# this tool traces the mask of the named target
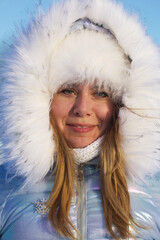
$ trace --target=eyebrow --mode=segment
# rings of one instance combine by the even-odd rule
[[[65,88],[79,88],[77,87],[81,84],[77,83],[79,84],[75,83],[65,83],[67,84],[63,84],[60,88],[60,89]],[[101,90],[104,90],[105,92],[105,89],[103,85],[99,86],[98,85],[94,85],[89,87],[91,88],[89,89],[99,91]]]
[[[65,83],[67,84],[63,84],[60,88],[60,89],[63,88],[67,87],[72,88],[76,87],[77,89],[78,85],[79,84],[73,83]]]
[[[104,86],[102,85],[103,86],[99,86],[95,85],[97,86],[91,86],[91,89],[96,90],[105,90]]]

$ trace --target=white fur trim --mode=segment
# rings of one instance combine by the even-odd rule
[[[100,80],[105,80],[106,85],[110,84],[111,79],[114,86],[115,96],[121,95],[123,103],[130,108],[152,109],[152,111],[141,110],[137,110],[137,114],[144,114],[148,116],[159,117],[159,112],[153,109],[160,109],[160,88],[159,84],[160,80],[160,62],[158,49],[145,34],[137,19],[133,16],[128,15],[121,6],[109,0],[69,0],[65,2],[60,1],[48,11],[46,15],[38,17],[31,24],[29,29],[19,35],[10,55],[10,59],[6,63],[6,69],[4,73],[5,81],[1,104],[4,130],[3,141],[6,154],[5,163],[15,166],[18,175],[24,175],[27,179],[27,183],[35,182],[44,177],[53,165],[53,154],[55,150],[52,131],[49,126],[49,116],[50,100],[53,94],[66,78],[59,79],[56,70],[60,67],[54,59],[56,55],[56,51],[70,39],[76,37],[76,35],[69,36],[67,41],[66,36],[72,23],[79,18],[87,17],[96,23],[102,24],[113,32],[120,46],[126,55],[129,55],[132,61],[128,76],[118,70],[112,73],[118,74],[119,80],[116,76],[109,76],[107,71],[102,68],[101,75],[97,71],[97,66],[100,61],[94,62],[86,60],[82,73],[86,67],[89,68],[87,78],[92,79],[97,76],[101,76]],[[126,109],[121,109],[120,114],[120,118],[122,138],[122,144],[124,149],[129,175],[134,176],[143,177],[148,174],[153,174],[160,170],[159,157],[159,145],[160,147],[159,133],[160,125],[158,120],[150,118],[144,118],[132,113]],[[75,63],[75,71],[79,70],[79,62],[81,58],[81,51],[78,44],[73,39],[72,46],[72,51],[76,51],[75,59],[70,62],[65,60],[65,64],[68,63],[68,70],[67,74],[72,72],[70,70],[72,63]],[[98,41],[104,42],[104,36],[97,34],[96,38],[102,38]],[[65,59],[69,59],[70,55],[65,51]],[[63,59],[58,58],[58,61],[63,63]],[[114,80],[121,82],[114,85]],[[99,51],[101,46],[97,46]],[[95,33],[89,33],[95,36]],[[74,73],[71,79],[73,80]]]
[[[112,93],[112,98],[115,100],[121,97],[123,93],[126,89],[128,78],[128,71],[124,54],[122,50],[118,45],[116,41],[111,38],[107,35],[101,34],[97,34],[97,32],[85,30],[70,34],[53,50],[51,59],[50,63],[49,80],[50,78],[49,87],[50,91],[53,93],[62,85],[67,82],[83,82],[87,80],[91,83],[94,83],[95,79],[98,80],[98,83],[101,87],[102,83],[105,89],[110,88]]]

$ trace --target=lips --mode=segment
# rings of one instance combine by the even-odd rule
[[[67,126],[72,130],[79,133],[84,133],[92,131],[97,125],[90,124],[86,124],[74,123],[68,123]]]
[[[77,126],[77,128],[87,128],[91,126],[89,126]]]

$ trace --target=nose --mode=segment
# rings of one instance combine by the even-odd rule
[[[81,117],[91,116],[92,115],[92,111],[91,102],[88,94],[86,93],[83,94],[83,93],[79,95],[78,95],[76,99],[75,100],[74,106],[73,107],[73,111],[74,115]]]

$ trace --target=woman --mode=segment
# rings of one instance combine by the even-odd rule
[[[18,36],[12,49],[9,60],[5,60],[4,83],[1,108],[3,120],[3,135],[4,163],[2,167],[1,187],[3,191],[1,197],[1,239],[25,239],[47,239],[160,239],[159,227],[160,219],[159,211],[145,183],[155,175],[159,173],[159,102],[159,57],[157,48],[145,34],[143,30],[135,18],[126,14],[120,5],[116,4],[109,0],[75,1],[57,2],[46,14],[36,17],[29,27]]]

